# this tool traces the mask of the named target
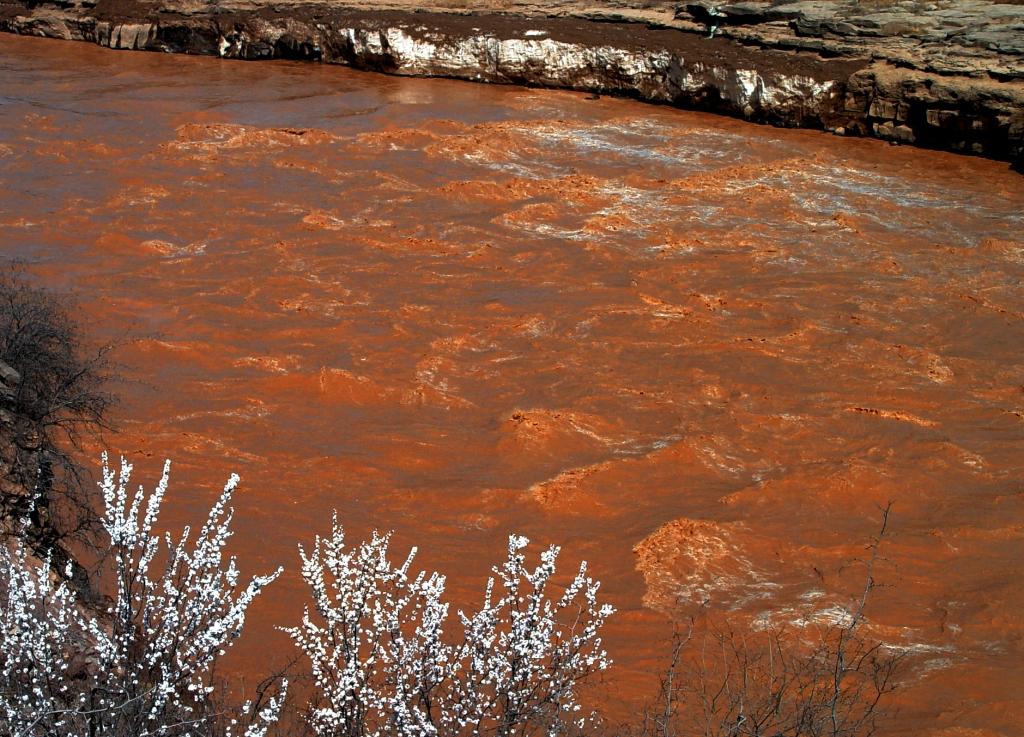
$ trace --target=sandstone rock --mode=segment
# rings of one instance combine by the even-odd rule
[[[702,2],[692,3],[686,5],[678,11],[676,17],[680,17],[683,13],[697,22],[709,25],[715,25],[727,18],[721,9],[721,3],[704,0]]]
[[[945,110],[931,109],[926,112],[926,121],[928,125],[941,128],[952,128],[957,127],[959,119],[959,115],[957,111],[953,110]]]
[[[879,99],[872,101],[868,111],[869,116],[891,120],[896,117],[897,106],[895,102]]]
[[[787,20],[797,17],[801,10],[797,7],[798,3],[786,4],[774,4],[766,2],[741,2],[724,5],[720,8],[731,24],[761,24]]]
[[[12,388],[17,386],[21,381],[21,376],[16,370],[5,362],[0,361],[0,384]]]
[[[129,50],[142,50],[146,48],[155,35],[153,25],[146,23],[132,24],[117,25],[111,30],[107,45],[111,48]]]
[[[912,128],[905,125],[896,125],[893,130],[893,138],[902,143],[911,144],[915,142],[916,137]]]
[[[309,60],[318,60],[322,58],[322,50],[319,44],[308,37],[302,38],[295,36],[290,33],[284,33],[277,40],[274,45],[276,56],[286,59]]]

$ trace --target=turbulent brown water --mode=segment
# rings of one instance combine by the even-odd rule
[[[894,500],[893,530],[869,619],[877,636],[917,652],[894,729],[897,733],[976,737],[1015,734],[1022,716],[1024,476],[1024,180],[997,163],[771,128],[614,99],[589,100],[578,94],[392,78],[312,65],[237,62],[112,52],[85,45],[0,38],[0,246],[56,288],[77,290],[86,322],[100,340],[135,335],[118,353],[127,380],[107,445],[136,461],[139,479],[154,480],[164,456],[175,459],[169,523],[196,519],[231,470],[243,475],[234,547],[246,571],[297,566],[296,544],[326,531],[335,507],[355,538],[375,527],[395,529],[398,546],[420,545],[420,563],[447,571],[456,600],[470,601],[510,530],[562,546],[565,563],[586,557],[620,612],[606,641],[618,664],[608,699],[620,716],[635,709],[665,657],[665,612],[692,612],[701,604],[780,622],[831,608],[857,587],[859,572],[836,573],[876,530],[879,506]],[[293,572],[256,606],[238,674],[254,674],[289,655],[289,644],[271,625],[296,621],[303,590]]]

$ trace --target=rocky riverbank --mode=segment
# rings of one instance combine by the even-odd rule
[[[714,3],[700,2],[682,6],[622,3],[593,7],[563,1],[538,6],[525,2],[473,3],[443,8],[421,3],[221,1],[217,2],[122,0],[5,0],[0,3],[0,29],[10,32],[92,42],[113,48],[213,55],[244,59],[307,59],[396,74],[565,88],[714,111],[783,126],[818,128],[844,135],[871,136],[895,142],[1020,161],[1024,151],[1024,6],[981,2],[822,1]]]

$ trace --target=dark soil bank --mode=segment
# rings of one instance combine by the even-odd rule
[[[598,7],[556,2],[539,7],[521,2],[464,4],[456,10],[415,3],[270,3],[259,0],[205,4],[174,0],[162,4],[133,0],[76,0],[54,3],[8,0],[0,4],[0,29],[16,33],[95,42],[103,46],[250,59],[308,59],[403,75],[444,77],[608,93],[722,113],[783,126],[815,128],[1020,162],[1024,149],[1024,6],[981,2],[935,3],[901,2],[695,3],[673,9],[624,5]]]

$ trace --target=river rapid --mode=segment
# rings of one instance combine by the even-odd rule
[[[618,612],[605,641],[616,663],[604,695],[614,718],[628,718],[656,685],[654,674],[666,659],[667,616],[710,610],[779,623],[827,614],[857,591],[864,574],[843,563],[862,555],[887,501],[895,505],[868,619],[876,637],[916,652],[890,733],[975,737],[1014,734],[1024,714],[1021,693],[1024,525],[1024,179],[996,162],[748,124],[724,118],[574,93],[388,77],[323,66],[114,52],[86,44],[0,37],[0,254],[24,260],[46,285],[78,294],[83,321],[96,340],[119,340],[123,381],[106,446],[136,462],[138,481],[155,482],[165,456],[175,461],[165,524],[197,522],[231,471],[242,476],[233,546],[244,572],[290,569],[255,606],[231,674],[248,682],[292,653],[275,625],[296,623],[304,602],[296,546],[328,531],[333,509],[356,540],[375,528],[395,530],[396,557],[417,544],[420,565],[446,571],[455,602],[471,606],[512,530],[562,547],[563,567],[585,558]]]

